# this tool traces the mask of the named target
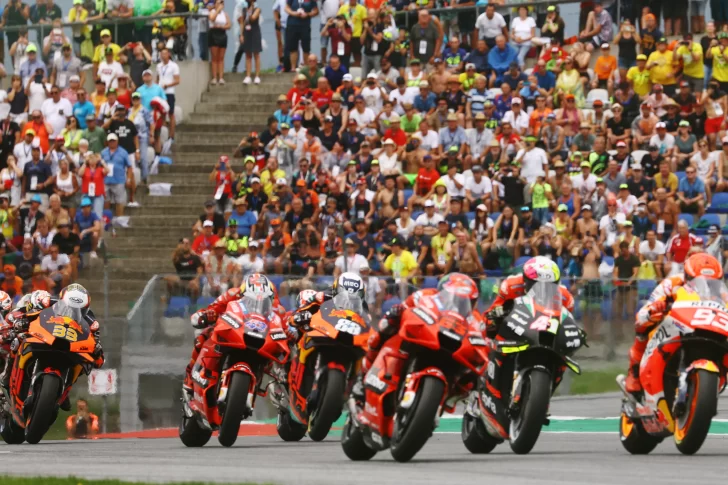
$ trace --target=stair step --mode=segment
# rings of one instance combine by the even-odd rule
[[[175,162],[174,165],[161,165],[158,171],[160,175],[165,174],[186,174],[190,175],[194,174],[196,176],[205,177],[209,175],[213,167],[198,163],[192,163],[182,164]]]
[[[180,125],[180,129],[188,129],[188,127],[200,124],[204,124],[223,125],[231,127],[230,130],[234,129],[241,132],[256,131],[260,131],[260,125],[257,120],[250,119],[242,113],[232,113],[196,112],[190,121]],[[274,105],[271,105],[271,115],[274,111]]]
[[[144,193],[139,199],[142,206],[149,205],[175,205],[194,206],[194,214],[200,215],[203,211],[204,202],[213,197],[209,196],[207,198],[201,197],[190,197],[189,195],[173,194],[170,196],[164,197],[154,196]]]
[[[191,226],[189,225],[184,227],[177,227],[173,228],[167,227],[156,227],[152,228],[143,226],[138,227],[122,228],[117,229],[117,234],[123,237],[139,238],[140,237],[163,237],[174,236],[178,240],[183,237],[187,237],[191,236]],[[174,242],[169,248],[173,248],[175,243]]]
[[[147,271],[151,271],[155,273],[159,273],[174,272],[174,267],[171,259],[169,255],[163,259],[156,259],[143,257],[135,258],[130,258],[123,260],[113,260],[109,263],[112,269],[119,268],[124,268],[127,266],[134,266],[143,268]]]
[[[182,216],[184,215],[191,218],[191,221],[189,225],[191,227],[195,219],[194,215],[199,211],[198,205],[187,205],[183,206],[167,205],[144,205],[138,208],[129,208],[127,214],[133,217],[132,222],[139,216],[163,216],[167,215],[172,216]]]
[[[175,144],[187,145],[198,144],[206,144],[210,143],[217,144],[224,144],[236,147],[240,144],[244,137],[242,134],[229,131],[225,131],[223,132],[193,132],[185,133]]]
[[[208,91],[211,93],[235,93],[256,95],[259,94],[269,94],[277,93],[278,95],[287,93],[293,87],[293,83],[279,82],[269,83],[257,85],[244,85],[242,83],[236,83],[232,82],[225,85],[226,86],[213,87]]]
[[[160,174],[149,176],[149,183],[159,183],[157,182],[171,183],[174,185],[187,185],[195,187],[200,187],[204,188],[208,191],[210,191],[210,196],[214,194],[215,183],[208,180],[207,176],[203,175],[192,175],[184,173],[169,173],[165,174]]]
[[[228,114],[238,115],[242,121],[243,118],[249,121],[258,121],[262,117],[265,121],[275,110],[275,104],[267,103],[256,103],[249,106],[247,103],[227,103],[223,102],[214,102],[197,103],[195,107],[195,114],[203,113]]]
[[[202,102],[222,102],[222,101],[240,104],[244,104],[248,102],[268,103],[270,107],[275,107],[278,97],[282,94],[287,93],[288,90],[278,92],[278,90],[263,94],[264,93],[253,93],[233,91],[223,91],[216,90],[203,93],[201,98]]]
[[[137,291],[138,292],[137,296],[140,295],[149,278],[139,279],[118,279],[115,277],[109,279],[109,292],[112,296],[117,293],[133,292]],[[79,279],[80,282],[88,289],[92,291],[98,290],[99,291],[103,291],[103,281],[102,277],[97,279]]]

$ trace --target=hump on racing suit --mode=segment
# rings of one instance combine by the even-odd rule
[[[294,327],[299,327],[307,325],[313,316],[324,302],[334,298],[340,293],[347,293],[361,297],[364,310],[368,312],[368,307],[365,296],[365,286],[364,282],[359,275],[351,272],[344,272],[336,279],[331,287],[323,291],[317,293],[305,301],[301,301],[301,306],[293,314],[289,319],[289,324]]]

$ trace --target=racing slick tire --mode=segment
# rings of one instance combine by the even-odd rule
[[[688,406],[686,412],[676,420],[675,426],[674,439],[676,446],[681,453],[687,455],[695,454],[700,449],[708,434],[712,419],[716,414],[718,394],[719,375],[706,370],[699,369],[690,376],[688,384]]]
[[[60,394],[61,382],[56,375],[45,374],[38,377],[36,385],[36,395],[28,423],[25,429],[25,440],[31,444],[36,444],[41,440],[56,418],[58,411],[57,401]]]
[[[472,454],[486,454],[491,452],[500,442],[489,435],[484,425],[480,419],[472,416],[466,412],[463,416],[461,431],[461,437],[464,445]]]
[[[316,409],[310,414],[308,432],[309,437],[314,441],[322,441],[328,434],[333,424],[342,413],[344,396],[346,389],[346,378],[344,373],[338,369],[329,369],[319,382],[319,387],[323,384]]]
[[[539,436],[548,411],[551,392],[551,376],[546,370],[534,367],[528,374],[523,385],[521,396],[521,405],[519,414],[511,419],[509,434],[510,438],[510,447],[517,454],[528,454],[535,445]]]
[[[410,409],[400,410],[395,414],[395,422],[389,449],[394,459],[400,462],[406,462],[412,459],[415,455],[424,445],[434,431],[435,421],[442,397],[445,391],[445,383],[436,377],[424,376]]]
[[[226,401],[225,409],[218,437],[218,441],[222,446],[229,447],[234,444],[238,436],[241,422],[247,410],[247,400],[251,379],[250,375],[243,372],[234,372],[230,379]]]

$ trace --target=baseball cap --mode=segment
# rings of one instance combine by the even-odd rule
[[[458,117],[456,113],[449,113],[446,118],[447,121],[458,121]]]
[[[632,170],[642,170],[642,165],[639,163],[635,163],[631,165]]]
[[[619,187],[620,190],[629,190],[629,188],[628,184],[620,184]]]
[[[610,47],[609,43],[602,43],[601,46],[602,49],[610,49]]]
[[[353,78],[351,74],[347,73],[346,75],[345,73],[342,79],[344,81],[349,81],[349,82],[353,80]]]
[[[728,136],[724,136],[722,140],[722,143],[723,145],[728,144]]]
[[[109,36],[111,36],[111,34],[110,30],[106,29],[103,29],[100,33],[100,37]]]
[[[132,93],[131,97],[134,98],[141,98],[141,94],[139,92],[135,92],[133,93]]]
[[[618,141],[616,144],[616,145],[619,149],[621,147],[625,147],[627,146],[625,142],[623,141]]]
[[[377,79],[377,75],[374,72],[370,72],[367,76],[366,78],[369,79]]]
[[[261,183],[261,182],[260,178],[256,177],[252,177],[250,182],[251,184],[256,183]]]
[[[480,165],[476,165],[472,167],[471,171],[474,172],[483,172],[483,167]]]
[[[639,54],[636,59],[638,60],[636,61],[645,61],[647,60],[647,56],[643,54]]]
[[[592,209],[590,204],[586,204],[582,206],[582,211],[588,210],[591,211]]]
[[[92,205],[91,199],[87,197],[83,197],[80,204],[81,207],[87,207]]]
[[[434,202],[431,200],[427,200],[426,202],[425,200],[424,207],[426,208],[430,207],[434,207]]]
[[[143,76],[149,75],[151,76],[153,74],[151,70],[147,69],[145,69],[142,73]]]
[[[530,212],[531,210],[532,209],[528,206],[522,206],[520,210],[522,212]]]
[[[584,167],[591,168],[591,163],[587,161],[583,161],[580,165],[580,167]]]
[[[557,207],[558,212],[568,212],[568,208],[566,204],[559,204],[558,209]]]
[[[658,122],[655,127],[657,129],[666,129],[666,124],[663,122]]]
[[[690,122],[686,120],[681,120],[678,125],[681,127],[688,127],[690,126]]]
[[[257,241],[255,240],[250,240],[248,244],[249,248],[253,248],[253,247],[257,248],[259,245]]]
[[[279,185],[287,185],[287,180],[284,178],[279,178],[276,180],[276,184]]]
[[[429,82],[425,80],[424,80],[420,82],[419,85],[420,88],[429,88]]]
[[[118,141],[118,137],[116,134],[112,133],[110,133],[107,137],[107,141],[113,141],[111,140]]]
[[[714,224],[709,226],[707,233],[710,234],[716,234],[720,232],[719,226]]]
[[[281,223],[280,219],[276,218],[276,219],[271,220],[270,224],[272,225],[270,226],[277,226],[281,225]]]
[[[475,69],[476,67],[474,63],[469,63],[465,65],[466,70],[471,69]]]
[[[516,97],[514,97],[511,102],[512,106],[514,104],[519,104],[519,106],[522,102],[520,98]]]
[[[203,227],[213,227],[214,225],[212,221],[208,220],[207,220],[203,222]]]
[[[35,44],[31,43],[30,42],[26,48],[26,52],[37,52],[37,48]]]
[[[598,99],[591,104],[595,107],[599,106],[603,106],[604,104],[602,100]]]
[[[560,168],[565,167],[565,165],[564,161],[560,160],[558,160],[554,162],[553,165],[554,168]]]

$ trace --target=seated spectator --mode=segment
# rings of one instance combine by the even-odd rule
[[[495,47],[490,49],[488,56],[488,61],[491,67],[494,71],[496,75],[496,83],[501,83],[504,74],[510,67],[513,62],[518,60],[518,51],[508,44],[505,35],[498,35],[495,40]]]
[[[391,250],[391,254],[381,263],[384,272],[392,277],[395,282],[399,281],[406,283],[419,274],[419,267],[412,253],[406,249],[403,242],[399,237],[395,237],[389,243]],[[380,252],[376,257],[381,258]]]
[[[80,257],[81,241],[77,233],[71,232],[71,221],[68,219],[58,219],[58,233],[54,236],[52,244],[58,246],[60,253],[68,256],[71,262],[71,280],[76,280]]]
[[[271,232],[266,239],[264,247],[261,256],[265,261],[266,271],[278,274],[283,274],[290,266],[290,261],[288,260],[287,247],[293,243],[289,233],[283,231],[280,219],[275,219],[270,222]]]
[[[98,245],[99,239],[101,235],[102,227],[101,221],[97,214],[92,211],[92,201],[84,196],[80,204],[81,211],[76,214],[74,222],[74,230],[78,235],[81,242],[82,252],[89,252],[89,256],[93,259],[97,257],[95,249]]]
[[[38,264],[33,267],[33,271],[32,276],[30,280],[32,291],[46,291],[52,294],[57,294],[58,290],[56,287],[56,283],[49,277],[41,267],[42,266]]]
[[[642,279],[655,279],[659,282],[664,276],[664,268],[663,266],[665,254],[665,246],[661,241],[657,239],[657,235],[655,231],[651,229],[646,232],[646,239],[639,244],[639,255],[641,263],[640,272]]]
[[[702,238],[690,233],[690,229],[688,223],[684,220],[679,220],[677,224],[677,233],[671,237],[667,243],[665,252],[666,256],[665,271],[667,276],[671,276],[681,274],[684,266],[684,262],[687,257],[690,250],[693,246],[702,246],[703,242]]]
[[[13,261],[13,265],[16,269],[16,273],[24,282],[28,282],[33,275],[33,269],[35,266],[40,264],[40,259],[36,253],[32,238],[29,237],[24,240],[21,253],[16,255]]]
[[[4,278],[0,286],[0,290],[4,291],[12,298],[23,296],[23,280],[16,275],[16,269],[14,265],[10,264],[5,264],[3,267]]]
[[[610,43],[602,43],[601,46],[600,55],[597,57],[594,69],[595,73],[595,77],[592,81],[591,89],[606,89],[611,93],[614,87],[614,82],[613,77],[617,71],[617,60],[615,56],[610,53]]]
[[[71,281],[71,261],[68,255],[60,253],[59,247],[55,244],[51,244],[49,251],[43,258],[41,262],[41,268],[45,273],[55,284],[55,288],[65,288]]]
[[[358,253],[358,245],[353,239],[347,238],[344,245],[345,253],[338,256],[335,261],[333,275],[336,279],[342,272],[352,272],[361,276],[360,271],[362,267],[369,267],[365,257]]]
[[[715,257],[719,261],[725,261],[728,256],[728,242],[722,235],[719,226],[714,224],[709,227],[707,232],[708,236],[705,242],[705,249],[707,253]]]
[[[702,216],[705,210],[706,198],[706,187],[704,182],[697,177],[697,171],[695,167],[689,166],[685,172],[687,176],[680,181],[678,187],[677,197],[679,201],[681,212],[693,214],[697,214],[698,218]]]
[[[218,235],[213,233],[213,229],[214,225],[212,220],[205,220],[202,224],[202,231],[193,241],[191,249],[199,256],[204,256],[211,251],[215,244],[219,239]]]

